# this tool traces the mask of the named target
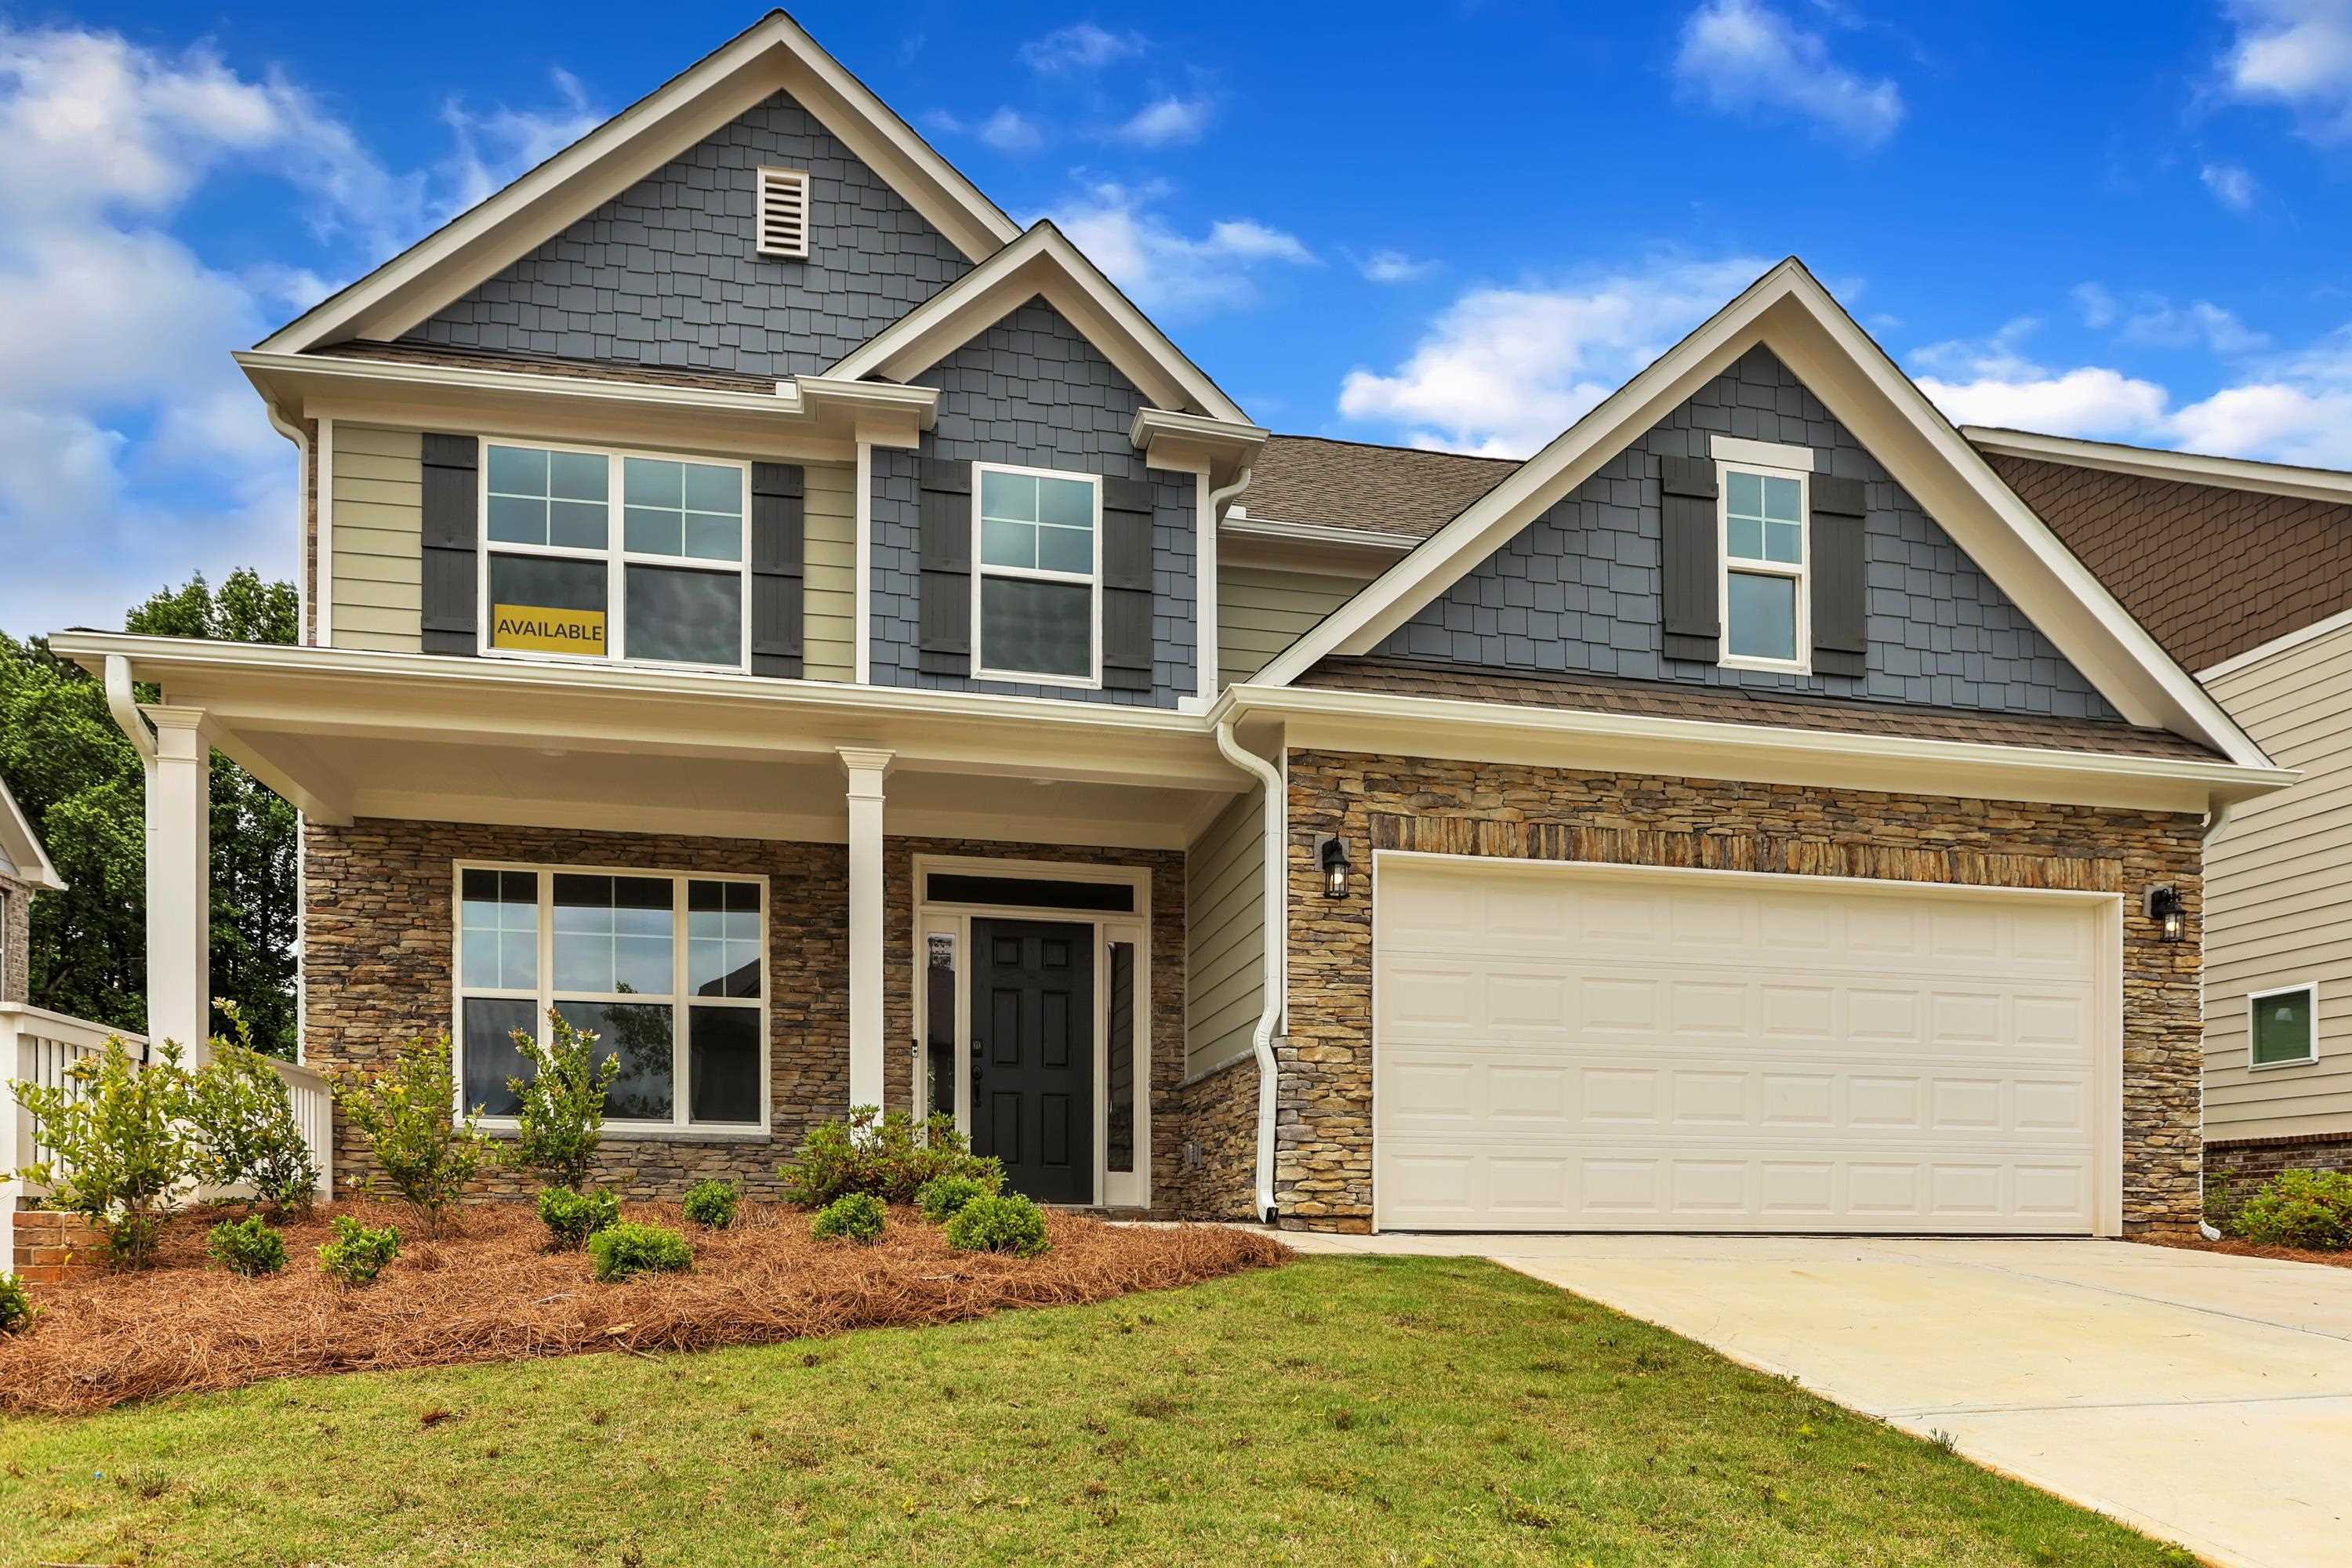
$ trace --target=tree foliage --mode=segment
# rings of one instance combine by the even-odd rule
[[[29,977],[31,999],[44,1006],[133,1032],[145,1030],[143,783],[138,756],[108,713],[102,682],[50,653],[43,638],[22,643],[0,632],[0,768],[69,889],[44,894],[32,902]],[[258,1048],[282,1057],[293,1054],[298,841],[294,809],[217,752],[212,759],[211,859],[212,989],[236,1003]],[[240,568],[214,590],[200,574],[180,588],[160,591],[127,616],[124,630],[151,635],[278,644],[299,640],[296,590]],[[213,1028],[228,1033],[232,1020],[221,1013]]]

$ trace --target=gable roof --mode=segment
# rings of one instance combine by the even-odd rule
[[[269,353],[298,353],[348,338],[393,339],[777,91],[787,91],[975,263],[1018,237],[1019,226],[782,10],[775,10],[638,102],[267,338],[257,348]]]
[[[65,891],[68,886],[59,877],[26,817],[10,792],[5,779],[0,779],[0,856],[14,866],[17,877],[37,888],[54,891]]]
[[[1306,524],[1425,538],[1517,468],[1520,460],[1352,442],[1321,437],[1271,436],[1255,460],[1251,486],[1242,496],[1241,514],[1251,521]]]
[[[824,371],[827,378],[908,380],[967,343],[1032,298],[1043,297],[1112,362],[1124,376],[1160,407],[1247,426],[1244,411],[1049,220],[1042,221]]]
[[[1793,256],[1780,263],[1401,560],[1266,667],[1257,682],[1286,686],[1330,654],[1364,654],[1752,346],[1761,342],[1776,353],[2085,678],[2134,724],[2163,728],[2210,743],[2239,764],[2263,765],[2260,750],[2064,546]]]

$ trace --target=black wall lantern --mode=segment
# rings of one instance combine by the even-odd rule
[[[1316,859],[1322,874],[1326,899],[1342,900],[1348,897],[1349,865],[1345,841],[1337,836],[1324,835],[1317,839],[1315,847]]]
[[[2175,887],[2168,883],[2147,887],[2144,895],[2144,912],[2148,919],[2158,922],[2161,939],[2168,942],[2180,942],[2186,936],[2186,908]]]

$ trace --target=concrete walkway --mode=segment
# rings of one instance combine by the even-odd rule
[[[2259,1568],[2344,1568],[2352,1554],[2352,1270],[2102,1241],[1963,1241],[1660,1237],[1292,1236],[1284,1238],[1307,1252],[1480,1255],[1663,1327],[1915,1433],[1949,1432],[1967,1456],[2189,1548],[2215,1563]]]

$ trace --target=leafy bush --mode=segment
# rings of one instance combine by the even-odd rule
[[[849,1193],[864,1193],[894,1204],[909,1203],[923,1184],[942,1176],[965,1176],[998,1186],[1003,1177],[1001,1162],[974,1156],[950,1117],[937,1114],[919,1125],[903,1110],[882,1114],[870,1107],[853,1108],[847,1120],[831,1119],[810,1129],[794,1160],[779,1168],[789,1201],[805,1207],[821,1207]]]
[[[367,1227],[350,1215],[337,1215],[332,1222],[337,1239],[318,1248],[321,1269],[343,1286],[354,1288],[369,1285],[400,1251],[401,1235],[395,1226]]]
[[[848,1240],[863,1246],[870,1243],[881,1237],[887,1221],[884,1202],[868,1193],[849,1193],[835,1199],[817,1212],[812,1226],[813,1234],[820,1238]]]
[[[713,1179],[698,1183],[685,1194],[683,1205],[685,1218],[711,1229],[729,1229],[736,1217],[740,1200],[740,1189],[731,1182]]]
[[[624,1222],[594,1234],[588,1245],[594,1278],[598,1282],[616,1282],[644,1272],[685,1272],[692,1267],[692,1249],[684,1236],[664,1227]]]
[[[917,1192],[915,1202],[926,1219],[935,1224],[941,1224],[951,1218],[976,1198],[995,1195],[999,1183],[961,1175],[936,1177]]]
[[[208,1234],[208,1255],[227,1270],[250,1278],[277,1273],[285,1268],[288,1258],[282,1234],[257,1214],[240,1221],[225,1221],[213,1226]]]
[[[0,1335],[27,1331],[43,1310],[32,1302],[27,1290],[15,1273],[0,1273]]]
[[[538,1214],[549,1231],[555,1250],[577,1250],[585,1246],[593,1236],[621,1222],[618,1198],[607,1190],[582,1193],[558,1186],[542,1190],[538,1200]]]
[[[350,1124],[369,1144],[378,1173],[370,1186],[380,1184],[422,1216],[429,1235],[438,1235],[442,1213],[457,1199],[489,1155],[489,1142],[478,1128],[478,1109],[458,1116],[448,1037],[435,1042],[419,1037],[404,1047],[389,1068],[376,1074],[349,1074],[336,1080],[334,1095]]]
[[[267,1058],[252,1047],[250,1026],[230,1000],[217,1004],[229,1016],[236,1037],[213,1039],[214,1059],[194,1078],[192,1128],[203,1151],[204,1180],[221,1185],[248,1184],[261,1200],[279,1211],[308,1206],[315,1194],[319,1172],[296,1115],[289,1088]]]
[[[22,1168],[19,1177],[48,1188],[51,1205],[84,1215],[105,1237],[115,1267],[139,1268],[151,1261],[164,1221],[181,1205],[189,1185],[205,1173],[205,1151],[191,1131],[194,1088],[178,1047],[166,1041],[144,1068],[138,1066],[120,1037],[110,1038],[100,1054],[79,1060],[67,1069],[70,1085],[15,1084],[16,1098],[34,1121],[36,1143],[53,1152],[49,1158]]]
[[[1042,1211],[1028,1197],[1018,1194],[989,1194],[971,1199],[947,1223],[945,1233],[950,1245],[964,1250],[1010,1253],[1025,1258],[1039,1256],[1050,1248]]]
[[[2352,1245],[2352,1173],[2288,1170],[2266,1182],[2238,1211],[2232,1225],[2237,1236],[2261,1245],[2323,1250],[2340,1250]]]
[[[527,1031],[515,1030],[511,1037],[528,1069],[524,1076],[509,1079],[509,1087],[520,1097],[518,1137],[507,1156],[508,1163],[544,1174],[551,1183],[576,1192],[582,1190],[590,1173],[605,1116],[606,1092],[622,1068],[618,1054],[606,1054],[600,1064],[596,1056],[597,1034],[578,1029],[552,1008],[549,1014],[551,1038],[543,1045]]]

